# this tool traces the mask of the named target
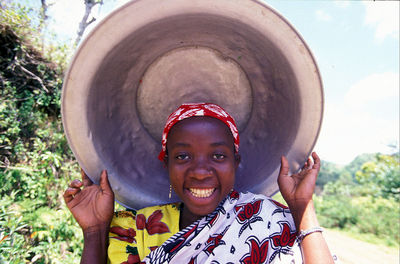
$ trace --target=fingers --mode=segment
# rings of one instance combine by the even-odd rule
[[[79,188],[83,186],[82,182],[80,180],[76,179],[72,181],[69,185],[69,187],[74,188]]]
[[[320,159],[316,152],[312,152],[311,157],[308,158],[300,172],[300,174],[304,174],[307,170],[315,169],[319,171],[320,167]],[[311,158],[312,156],[312,160]]]
[[[304,176],[304,181],[311,186],[312,189],[314,189],[316,181],[320,167],[320,159],[316,153],[314,151],[312,154],[313,162],[309,157],[309,167],[307,170],[303,170],[300,174]]]
[[[103,191],[108,192],[112,192],[112,190],[109,183],[108,179],[108,175],[107,170],[103,170],[101,174],[100,181],[100,186]]]
[[[67,204],[71,201],[73,200],[74,196],[78,194],[81,190],[80,188],[84,185],[83,184],[80,180],[76,179],[72,181],[66,191],[65,191],[63,196],[65,201]]]
[[[279,175],[279,177],[283,176],[287,176],[289,173],[290,167],[288,161],[285,156],[282,156],[281,159],[281,165]]]
[[[312,152],[311,157],[308,158],[303,167],[302,170],[317,169],[319,170],[320,168],[320,164],[321,162],[319,156],[315,153],[317,152]],[[290,167],[287,158],[284,156],[282,156],[281,159],[281,166],[280,170],[279,175],[288,175],[289,173]],[[311,158],[312,156],[312,160]]]
[[[317,152],[313,152],[312,155],[313,160],[314,158],[314,163],[312,167],[313,169],[317,169],[319,171],[321,164],[321,162],[319,156],[315,153]]]
[[[65,201],[67,204],[71,201],[73,200],[74,196],[78,194],[81,191],[80,188],[76,187],[72,187],[72,182],[70,186],[71,187],[68,187],[66,191],[65,191],[63,196]]]
[[[83,185],[83,186],[88,187],[86,186],[91,186],[93,183],[82,168],[81,169],[81,174]]]
[[[290,168],[288,161],[285,156],[282,156],[281,159],[281,164],[280,171],[278,177],[278,185],[282,193],[282,195],[285,191],[285,186],[286,186],[288,181],[290,181],[290,177],[288,177],[289,172]]]
[[[306,169],[311,169],[313,165],[313,162],[310,157],[307,159],[306,166],[307,164]]]

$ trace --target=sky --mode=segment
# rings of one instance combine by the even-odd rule
[[[387,145],[399,145],[399,1],[295,1],[274,1],[267,2],[289,20],[301,34],[311,49],[319,66],[324,85],[325,101],[324,118],[320,135],[315,148],[323,160],[344,164],[351,162],[358,154],[380,152],[389,153],[394,151]]]
[[[398,151],[399,139],[399,1],[373,1],[343,0],[339,1],[299,0],[295,1],[283,0],[264,0],[267,4],[283,15],[296,29],[302,36],[315,56],[324,83],[325,105],[323,124],[315,149],[323,160],[343,164],[350,163],[358,154],[379,152],[390,153]],[[75,39],[79,24],[84,12],[83,0],[47,0],[54,3],[49,9],[50,20],[49,25],[51,30],[57,33],[58,39],[65,41]],[[94,10],[93,14],[98,20],[87,29],[86,34],[94,28],[95,24],[116,8],[127,2],[126,0],[104,0],[104,4]],[[394,144],[396,148],[387,147]]]

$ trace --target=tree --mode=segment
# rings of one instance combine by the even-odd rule
[[[333,182],[339,179],[339,177],[341,174],[343,170],[343,168],[336,164],[329,162],[325,161],[321,161],[321,169],[317,179],[316,185],[320,188],[323,189],[324,185],[328,183],[329,182]]]
[[[46,53],[41,52],[41,39],[36,16],[35,10],[19,4],[2,2],[0,12],[0,183],[0,263],[78,263],[81,250],[82,240],[81,232],[62,202],[62,193],[72,177],[77,177],[78,167],[68,146],[62,130],[60,111],[60,100],[63,71],[63,67],[48,57],[57,58],[45,45]],[[66,51],[61,47],[57,46],[53,49],[58,52]]]
[[[40,18],[38,28],[38,32],[40,33],[41,37],[41,50],[43,54],[45,51],[45,35],[44,31],[47,29],[48,18],[49,20],[48,12],[48,8],[50,7],[55,3],[52,3],[48,4],[47,0],[41,0],[41,7],[39,11],[39,16]]]
[[[400,200],[400,182],[399,153],[393,155],[389,155],[377,154],[374,160],[366,162],[362,165],[360,170],[356,172],[356,177],[357,181],[368,186],[372,189],[377,191],[376,196],[381,196],[387,198],[391,197],[398,201]]]
[[[347,165],[346,165],[345,169],[353,178],[354,181],[356,172],[360,170],[361,166],[365,163],[374,159],[376,154],[366,153],[359,155],[352,161]]]

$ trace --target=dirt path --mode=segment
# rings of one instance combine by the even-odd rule
[[[399,250],[382,246],[375,245],[367,242],[361,241],[345,235],[337,231],[325,229],[324,236],[327,242],[332,253],[338,256],[341,264],[399,264]]]

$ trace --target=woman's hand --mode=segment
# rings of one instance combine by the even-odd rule
[[[81,168],[82,181],[76,180],[72,181],[64,194],[64,199],[69,209],[83,230],[84,240],[84,246],[81,259],[81,264],[92,263],[107,263],[108,233],[114,210],[114,194],[108,181],[108,176],[106,170],[102,171],[99,185],[94,184]]]
[[[289,176],[289,164],[286,158],[282,157],[281,169],[279,173],[278,184],[283,197],[288,204],[294,220],[297,230],[307,230],[319,226],[317,215],[315,214],[314,205],[312,198],[321,162],[317,154],[314,151],[311,155],[314,161],[309,158],[300,172]],[[321,232],[316,232],[308,235],[301,241],[301,245],[304,263],[312,264],[315,263],[333,263],[333,259],[328,247]]]
[[[289,176],[289,164],[286,158],[283,156],[281,160],[281,167],[278,179],[278,184],[282,195],[289,207],[298,231],[305,230],[319,226],[312,199],[316,181],[320,167],[320,160],[317,154],[313,151],[312,155],[313,161],[309,158],[300,172]],[[315,232],[306,236],[301,242],[303,258],[303,262],[309,264],[330,263],[334,264],[333,259],[325,240],[323,237],[321,232]]]
[[[281,163],[281,167],[278,179],[278,184],[282,195],[289,207],[295,222],[297,230],[306,230],[314,227],[319,226],[314,207],[312,198],[316,181],[320,167],[320,160],[317,154],[314,151],[312,154],[313,162],[310,158],[305,162],[304,166],[300,172],[289,176],[289,164],[286,158],[282,156]]]
[[[292,210],[295,210],[302,207],[312,201],[313,194],[317,177],[319,172],[320,166],[320,160],[317,154],[314,151],[312,154],[313,162],[310,158],[305,162],[304,166],[300,172],[289,176],[289,172],[290,168],[286,157],[282,156],[281,161],[281,167],[278,179],[278,183],[280,190],[281,194]]]
[[[93,183],[81,168],[82,181],[78,180],[72,181],[64,194],[64,199],[69,209],[81,227],[84,233],[87,232],[95,232],[101,229],[108,228],[113,216],[114,208],[114,194],[109,184],[107,171],[103,170],[101,174],[100,185],[93,184]]]

